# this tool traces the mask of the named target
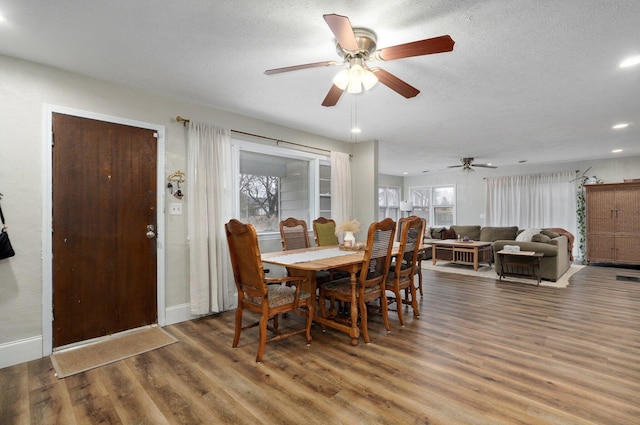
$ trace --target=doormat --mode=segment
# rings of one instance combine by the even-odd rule
[[[54,353],[50,357],[58,378],[63,378],[140,354],[178,342],[178,340],[158,326],[154,326],[130,332],[110,336],[97,342],[71,348]]]

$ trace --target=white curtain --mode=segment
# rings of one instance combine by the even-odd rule
[[[191,314],[198,315],[214,312],[219,312],[235,308],[237,304],[237,295],[231,267],[224,225],[231,217],[233,193],[232,187],[231,148],[230,130],[217,127],[207,124],[190,121],[188,128],[187,153],[187,173],[186,182],[189,188],[185,195],[187,199],[190,278]]]
[[[331,152],[331,217],[339,225],[348,219],[352,219],[352,201],[350,156],[348,154],[339,152]]]
[[[547,227],[564,228],[576,236],[576,192],[575,175],[572,171],[562,173],[555,173],[532,175],[509,176],[486,179],[486,206],[485,210],[487,226],[517,226],[521,228],[543,228]]]

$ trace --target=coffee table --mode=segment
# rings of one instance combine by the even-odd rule
[[[514,252],[502,250],[497,252],[500,261],[499,280],[502,281],[502,278],[508,276],[515,277],[536,279],[539,287],[541,280],[540,265],[543,254],[541,253],[530,251],[524,251]]]
[[[491,242],[473,241],[442,240],[432,242],[432,251],[433,265],[436,265],[438,259],[460,264],[474,265],[474,271],[478,270],[480,262],[486,262],[491,266],[492,260],[491,256],[492,246]]]

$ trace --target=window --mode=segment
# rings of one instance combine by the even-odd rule
[[[293,217],[304,220],[308,223],[317,216],[320,206],[320,191],[319,174],[320,160],[324,160],[322,165],[326,168],[326,158],[317,155],[244,142],[234,141],[233,146],[234,175],[236,180],[235,191],[234,216],[243,222],[253,224],[259,234],[279,233],[279,222],[289,217]],[[330,205],[330,193],[323,193],[323,203]]]
[[[425,218],[428,226],[441,226],[446,227],[455,224],[455,206],[456,202],[454,186],[426,186],[422,187],[413,187],[409,189],[409,198],[414,204],[413,214]]]
[[[396,221],[400,218],[399,213],[400,197],[401,187],[379,186],[379,198],[378,202],[379,210],[379,220],[389,217]]]

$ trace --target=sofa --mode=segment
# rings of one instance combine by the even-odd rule
[[[489,242],[493,243],[493,260],[497,272],[501,266],[499,257],[496,252],[502,250],[505,245],[518,246],[521,251],[532,251],[544,253],[541,262],[541,279],[555,281],[569,269],[572,259],[571,253],[572,249],[573,237],[569,232],[554,228],[555,232],[549,229],[520,229],[516,226],[494,227],[482,227],[478,225],[453,225],[448,228],[427,228],[425,232],[424,243],[429,244],[441,239],[456,239],[460,236],[467,237],[471,240]],[[432,258],[429,251],[423,259]],[[562,234],[555,231],[560,230]]]

